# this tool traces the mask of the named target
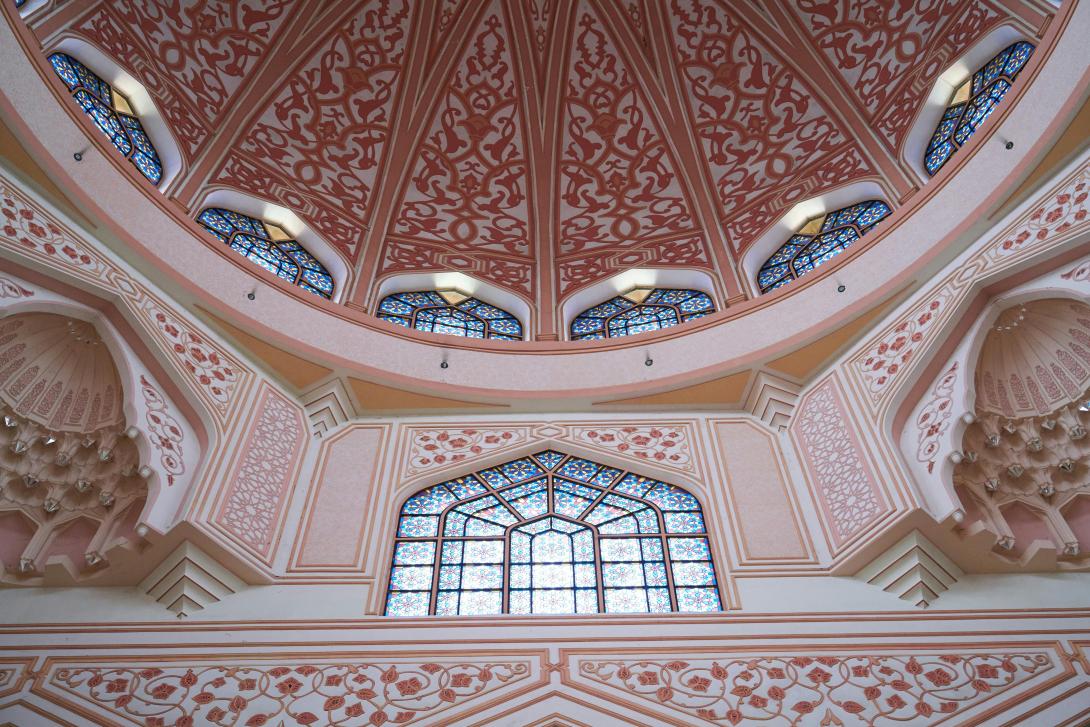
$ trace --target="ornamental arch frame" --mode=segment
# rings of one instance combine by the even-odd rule
[[[153,186],[161,192],[168,192],[176,180],[181,178],[187,166],[172,129],[148,91],[121,63],[90,42],[67,34],[51,44],[45,57],[58,52],[69,54],[124,95],[133,107],[136,115],[156,150],[163,168],[161,181]],[[116,150],[106,148],[109,142],[101,138],[101,133],[87,134],[92,145],[116,154]],[[89,120],[81,117],[80,126],[86,129]],[[86,117],[83,112],[79,110],[79,116]]]
[[[936,71],[937,76],[925,101],[917,110],[909,127],[909,132],[904,135],[899,153],[903,166],[909,168],[919,183],[926,184],[934,177],[926,172],[924,157],[931,138],[956,89],[994,56],[1010,45],[1020,40],[1029,40],[1036,45],[1037,41],[1025,30],[1007,22],[994,29],[943,68]],[[943,170],[939,169],[935,176]]]
[[[398,483],[383,498],[382,513],[382,527],[371,536],[371,558],[374,587],[367,602],[367,614],[384,615],[397,538],[398,522],[403,506],[413,496],[432,486],[494,467],[547,450],[584,459],[642,477],[653,479],[681,488],[696,499],[703,515],[711,561],[714,565],[721,614],[738,607],[732,574],[737,558],[729,531],[731,521],[727,506],[718,490],[704,483],[700,476],[656,465],[652,462],[600,450],[551,436],[538,438],[461,462],[403,479],[404,461],[392,474],[393,481]],[[538,614],[545,618],[589,617],[624,615],[602,611],[594,614]],[[519,614],[503,613],[472,618],[502,619],[523,618]],[[398,618],[457,619],[464,616],[423,616]],[[683,617],[684,613],[674,611],[668,613]],[[515,524],[524,525],[535,517]],[[629,616],[651,615],[636,613]]]
[[[147,498],[139,521],[162,534],[173,526],[179,507],[188,497],[198,482],[209,452],[209,432],[214,431],[202,406],[193,400],[186,385],[176,381],[167,367],[149,365],[148,356],[152,354],[143,343],[135,345],[123,334],[108,312],[93,307],[86,303],[69,299],[63,294],[42,286],[37,286],[36,297],[5,301],[4,317],[22,314],[45,313],[68,317],[85,322],[93,326],[106,347],[115,366],[122,384],[122,408],[127,425],[140,431],[134,441],[141,460],[150,466],[152,474],[147,480]],[[168,487],[144,421],[148,407],[139,401],[140,378],[145,372],[158,387],[174,389],[159,393],[177,409],[176,413],[185,434],[190,435],[187,449],[193,454],[186,458],[187,470],[182,481]],[[21,279],[17,271],[0,264],[0,271]],[[122,315],[125,324],[133,325],[132,321]],[[168,500],[162,499],[166,495],[174,495]],[[120,309],[110,305],[120,315]],[[42,292],[47,297],[37,297]]]

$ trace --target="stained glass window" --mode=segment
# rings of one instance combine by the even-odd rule
[[[697,290],[660,288],[636,288],[623,295],[619,295],[582,312],[571,323],[571,340],[593,340],[626,336],[667,328],[705,316],[716,311],[715,304],[707,294]]]
[[[843,208],[811,220],[776,251],[763,265],[757,275],[757,281],[762,294],[787,284],[818,267],[845,250],[892,212],[889,206],[882,201],[870,200]]]
[[[279,227],[259,220],[244,214],[221,208],[207,208],[200,213],[197,219],[210,233],[254,263],[277,276],[310,292],[328,299],[332,297],[334,290],[333,278],[324,266],[300,244]]]
[[[489,614],[705,612],[722,610],[702,509],[694,496],[676,486],[554,451],[545,451],[424,489],[406,500],[399,517],[385,613],[400,616]]]
[[[934,175],[958,149],[962,147],[997,107],[1032,54],[1034,46],[1027,42],[1021,41],[1010,45],[973,74],[954,94],[937,127],[925,152],[924,162],[928,175]]]
[[[139,120],[134,114],[126,98],[77,60],[64,53],[54,53],[48,57],[54,70],[66,85],[77,103],[93,120],[97,127],[107,136],[118,151],[132,162],[142,175],[154,184],[158,184],[163,176],[162,163],[152,143]]]
[[[439,290],[395,293],[386,297],[381,301],[377,314],[379,318],[405,327],[423,331],[471,338],[504,340],[523,340],[522,326],[518,319],[506,311],[455,290]]]

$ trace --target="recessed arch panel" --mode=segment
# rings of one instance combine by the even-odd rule
[[[387,616],[577,613],[704,612],[722,610],[702,507],[693,495],[674,485],[550,449],[423,489],[405,501],[399,516],[386,607]]]

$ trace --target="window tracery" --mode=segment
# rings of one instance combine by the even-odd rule
[[[655,288],[637,288],[598,304],[582,312],[572,321],[570,329],[572,340],[595,340],[625,336],[672,327],[707,315],[716,311],[715,304],[707,294],[701,291],[689,289]]]
[[[312,293],[328,299],[332,298],[335,284],[330,273],[310,252],[279,227],[238,212],[221,208],[207,208],[200,213],[197,219],[206,230],[249,260],[275,275]]]
[[[891,213],[890,207],[880,200],[869,200],[836,210],[823,216],[812,219],[782,245],[761,267],[757,276],[757,282],[761,293],[766,293],[789,283],[813,270],[844,251]]]
[[[133,111],[127,98],[73,57],[60,52],[49,55],[49,60],[55,71],[68,88],[74,100],[110,140],[119,153],[129,159],[145,178],[157,185],[162,179],[163,167],[159,156],[143,126]]]
[[[1026,41],[1019,41],[1007,47],[974,73],[955,93],[937,126],[925,152],[924,165],[928,175],[934,175],[958,149],[962,147],[997,107],[1032,54],[1034,46]]]
[[[430,615],[634,612],[705,612],[722,610],[701,505],[691,494],[675,486],[570,455],[548,450],[427,488],[410,497],[401,508],[386,606],[387,615],[411,616]]]
[[[470,338],[501,340],[523,340],[523,327],[515,316],[502,309],[479,300],[457,290],[433,290],[395,293],[387,296],[381,301],[376,316],[383,320],[416,330]]]

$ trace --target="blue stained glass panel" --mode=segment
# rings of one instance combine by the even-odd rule
[[[208,232],[260,267],[275,275],[312,293],[328,299],[333,298],[334,282],[332,276],[320,262],[296,241],[291,239],[275,240],[264,223],[257,219],[238,212],[221,208],[206,208],[196,218]]]
[[[935,129],[924,155],[924,166],[929,175],[935,175],[955,152],[964,145],[996,109],[1033,53],[1034,47],[1031,43],[1020,41],[1007,47],[974,73],[971,78],[969,99],[948,106]]]
[[[138,118],[115,106],[113,88],[79,61],[66,53],[52,53],[48,59],[54,70],[67,87],[76,102],[110,140],[119,153],[128,158],[145,178],[157,185],[162,180],[163,168],[159,156]]]
[[[423,489],[407,499],[402,507],[390,574],[387,613],[399,615],[456,615],[510,613],[635,613],[720,610],[720,600],[707,537],[686,535],[705,531],[698,499],[679,487],[552,451],[545,451]],[[664,521],[668,532],[660,532]]]
[[[572,340],[593,340],[631,335],[675,326],[715,312],[715,304],[707,294],[697,290],[656,288],[650,291],[640,303],[632,293],[616,297],[587,309],[578,315],[572,322],[570,328]]]
[[[565,457],[565,455],[554,451],[549,450],[535,455],[536,459],[544,466],[548,469],[553,470]]]
[[[762,294],[783,286],[808,273],[841,253],[893,212],[886,203],[879,200],[870,200],[842,208],[826,214],[817,234],[795,234],[765,261],[757,275],[757,284]]]
[[[409,328],[422,331],[470,338],[500,340],[523,340],[522,326],[516,317],[502,309],[471,297],[452,304],[436,291],[413,291],[390,294],[380,301],[376,315],[380,319]]]

